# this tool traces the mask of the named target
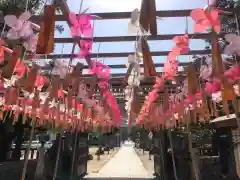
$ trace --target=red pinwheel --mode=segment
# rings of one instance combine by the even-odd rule
[[[14,74],[15,72],[17,76],[20,80],[24,75],[25,73],[29,72],[29,69],[19,58],[16,64],[14,70]]]
[[[37,89],[41,89],[45,84],[46,82],[47,84],[48,79],[44,76],[40,74],[38,75],[37,75],[35,83],[35,87],[36,85]]]
[[[208,8],[204,10],[199,8],[192,10],[190,14],[191,18],[195,21],[194,28],[194,32],[202,33],[208,28],[213,28],[215,32],[220,33],[221,25],[219,17],[219,12],[221,12],[217,9],[213,9],[215,8],[208,9]]]
[[[240,80],[240,71],[238,67],[238,65],[233,66],[231,69],[230,69],[225,72],[224,74],[227,78],[227,79],[231,81]]]
[[[177,62],[176,58],[173,53],[169,53],[167,62],[164,65],[164,78],[168,79],[169,80],[173,80],[173,78],[176,74],[178,71],[178,60]]]
[[[92,20],[92,18],[91,16],[86,14],[82,14],[78,16],[76,16],[76,14],[72,12],[70,13],[69,14],[69,19],[72,25],[71,30],[71,34],[73,37],[77,37],[82,35],[86,37],[92,37],[93,33],[93,29],[91,25],[90,20]]]
[[[173,39],[173,40],[176,44],[172,49],[172,53],[177,56],[182,54],[186,54],[188,53],[190,49],[189,48],[189,39],[188,34],[186,34],[182,36],[175,36]]]
[[[92,50],[92,41],[86,40],[80,40],[80,50],[78,54],[78,57],[81,58],[85,57],[89,55],[91,50]]]

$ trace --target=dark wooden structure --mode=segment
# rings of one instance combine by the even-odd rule
[[[240,141],[239,135],[240,135],[237,128],[237,122],[235,114],[229,114],[231,115],[218,117],[211,121],[211,124],[216,130],[217,147],[219,152],[221,167],[221,172],[230,179],[239,179],[240,175],[239,171],[240,171],[239,167],[240,159],[240,149],[239,145]]]
[[[167,150],[166,137],[166,133],[164,130],[160,130],[160,131],[154,133],[153,138],[154,157],[154,170],[156,177],[160,180],[167,180],[167,169],[166,171],[167,163],[167,156],[166,158]]]
[[[59,160],[57,178],[57,180],[68,179],[70,178],[71,174],[72,162],[73,164],[73,175],[72,173],[73,180],[81,178],[85,176],[87,172],[87,164],[89,151],[88,144],[88,133],[78,133],[76,137],[76,133],[71,134],[69,133],[63,138],[62,139]],[[50,179],[51,179],[53,175],[56,160],[59,140],[59,136],[55,143],[49,150],[46,154],[45,156],[46,156],[45,166],[47,170],[46,174],[49,180]],[[73,156],[74,152],[74,148],[75,150],[75,156]]]
[[[166,130],[161,130],[154,133],[153,139],[154,155],[154,169],[157,179],[162,180],[175,180],[174,176],[172,156],[170,150],[174,149],[173,150],[174,154],[174,158],[176,169],[176,173],[179,180],[194,180],[193,172],[192,167],[192,162],[188,146],[188,139],[186,133],[181,132],[171,131],[171,136],[173,144],[173,148],[171,149],[169,136],[169,132]],[[200,170],[202,180],[210,180],[208,179],[217,180],[221,180],[221,165],[219,156],[215,155],[211,155],[207,156],[203,155],[200,155],[199,150],[196,146],[195,140],[193,138],[193,147],[198,155],[199,170]]]

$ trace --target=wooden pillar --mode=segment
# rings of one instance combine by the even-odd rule
[[[237,173],[235,160],[234,151],[234,147],[232,137],[231,127],[222,127],[215,130],[217,131],[219,152],[220,157],[221,169],[222,174],[223,174],[230,178],[234,178],[237,179]]]

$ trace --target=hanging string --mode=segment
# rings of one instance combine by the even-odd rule
[[[98,46],[98,48],[96,60],[98,62],[102,62],[101,61],[104,63],[104,59],[100,60],[98,61],[99,55],[101,44],[103,42],[100,42]]]
[[[5,22],[1,33],[0,40],[2,40],[4,32],[6,27],[6,23]]]
[[[77,43],[75,42],[74,41],[73,45],[70,59],[68,65],[68,73],[70,73],[72,64],[72,61],[74,56],[75,48]],[[82,8],[83,2],[83,0],[81,0],[79,11],[78,16],[80,16]],[[75,38],[75,40],[79,40],[79,38]]]
[[[238,17],[236,13],[233,15],[235,15],[236,27],[236,31],[237,35],[240,35],[240,31],[239,26]]]
[[[186,15],[185,20],[185,33],[188,34],[188,17]]]
[[[28,6],[29,0],[26,0],[25,13],[28,9]]]

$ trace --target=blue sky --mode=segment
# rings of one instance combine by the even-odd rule
[[[128,12],[133,10],[136,8],[140,8],[141,0],[83,0],[83,10],[89,8],[88,13],[106,12]],[[129,19],[121,19],[117,20],[103,20],[95,21],[94,28],[94,36],[98,37],[107,36],[123,36],[132,35],[128,33],[128,25]],[[203,8],[207,4],[207,0],[156,0],[156,4],[157,10],[171,10],[186,9]],[[158,19],[158,34],[175,34],[184,33],[186,28],[186,18],[165,18],[163,19]],[[113,52],[134,52],[134,42],[106,42],[101,44],[100,49],[100,53]],[[169,40],[167,41],[148,41],[151,51],[166,51],[170,50],[173,45],[173,41]],[[61,52],[71,54],[72,44],[64,44],[56,44],[56,48],[55,53],[60,54]],[[106,64],[127,64],[127,57],[125,58],[104,58],[103,61]],[[204,40],[191,40],[190,44],[191,50],[199,50],[204,48],[205,44]],[[80,4],[81,0],[67,0],[68,4],[71,11],[77,13],[79,12]],[[57,24],[62,24],[66,30],[61,35],[57,31],[54,37],[70,37],[69,28],[65,22],[57,22]],[[162,63],[166,61],[166,57],[153,57],[154,63]],[[193,23],[191,19],[192,18],[188,18],[188,32],[193,33],[192,29]],[[184,62],[190,61],[192,57],[184,56],[179,57],[179,61]],[[111,70],[112,74],[117,73],[124,73],[128,69],[115,69]],[[98,52],[99,43],[94,43],[93,52],[94,53]],[[161,71],[161,68],[157,68],[157,71]],[[74,64],[75,63],[80,60],[75,60]],[[79,61],[81,61],[85,63],[84,59]],[[78,48],[74,51],[77,52]]]

